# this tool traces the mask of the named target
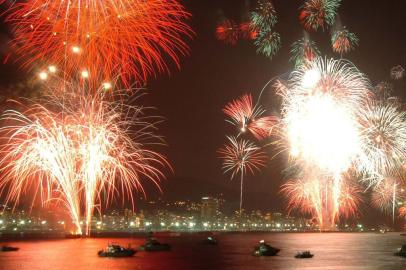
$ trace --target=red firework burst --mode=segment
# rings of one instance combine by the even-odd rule
[[[222,22],[217,25],[216,30],[216,38],[221,41],[222,41],[227,44],[228,44],[235,46],[239,38],[239,30],[238,26],[233,20],[225,19]]]
[[[276,117],[270,116],[264,116],[265,110],[258,106],[253,106],[252,97],[250,94],[246,94],[238,99],[234,100],[226,105],[223,111],[229,118],[229,120],[226,120],[239,128],[240,132],[244,133],[248,130],[255,138],[260,139],[264,138],[269,137],[275,124],[277,120]]]
[[[13,5],[6,20],[12,24],[15,38],[13,43],[16,51],[23,63],[23,67],[28,67],[37,62],[42,64],[59,66],[71,77],[82,76],[88,79],[109,79],[120,74],[120,78],[126,85],[130,84],[130,79],[135,79],[140,83],[146,82],[147,78],[158,73],[168,71],[168,65],[164,58],[165,53],[179,68],[179,54],[185,55],[188,51],[188,47],[182,38],[192,34],[190,27],[184,22],[190,15],[177,0],[160,1],[162,0],[136,1],[110,0],[106,1],[96,0],[70,1],[30,0]]]
[[[239,25],[239,28],[241,37],[250,40],[255,40],[258,34],[258,31],[253,29],[250,22],[244,22]]]

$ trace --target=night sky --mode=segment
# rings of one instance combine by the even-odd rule
[[[158,108],[158,113],[167,119],[159,131],[165,137],[169,147],[164,150],[171,161],[176,172],[163,184],[164,198],[197,199],[203,195],[215,195],[222,192],[227,200],[238,201],[239,181],[230,181],[228,175],[223,175],[216,151],[225,141],[225,134],[234,134],[234,129],[224,121],[224,116],[221,109],[228,102],[244,93],[252,93],[255,98],[269,79],[292,70],[293,65],[289,61],[290,45],[303,36],[303,29],[298,19],[299,9],[303,1],[297,0],[273,0],[279,19],[275,30],[281,34],[282,48],[272,60],[257,54],[252,41],[242,40],[234,48],[216,40],[214,35],[216,24],[220,19],[226,17],[240,23],[246,20],[250,6],[254,7],[255,3],[242,0],[184,0],[184,4],[193,17],[190,23],[196,35],[189,43],[191,55],[181,58],[181,69],[171,68],[171,75],[161,74],[148,83],[149,94],[145,102]],[[350,60],[375,83],[391,80],[389,74],[391,67],[399,64],[406,68],[406,0],[343,0],[339,12],[342,24],[359,37],[360,43],[356,50],[345,57]],[[258,208],[266,210],[282,210],[284,205],[282,196],[278,194],[279,188],[283,181],[281,171],[285,165],[284,156],[269,161],[267,168],[255,177],[247,177],[245,183],[245,207],[250,208]],[[23,78],[24,74],[11,64],[0,66],[0,89]],[[332,53],[329,31],[309,34],[316,42],[323,55],[338,57]],[[396,95],[406,98],[406,78],[395,83]],[[7,50],[7,27],[2,23],[1,28],[2,32],[0,53],[4,54]],[[269,105],[277,103],[272,92],[268,91],[264,97],[269,111],[276,112],[277,107]],[[272,156],[272,148],[267,149]],[[155,196],[160,193],[154,191]]]

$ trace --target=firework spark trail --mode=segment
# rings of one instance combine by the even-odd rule
[[[132,190],[139,190],[144,192],[141,182],[142,177],[148,179],[159,187],[159,180],[165,177],[160,168],[170,167],[165,158],[160,154],[146,148],[147,145],[160,143],[160,138],[154,135],[155,123],[150,123],[150,118],[142,116],[146,108],[122,105],[122,103],[112,103],[104,99],[105,92],[101,91],[94,98],[84,97],[80,98],[81,111],[75,114],[71,112],[76,118],[73,122],[78,123],[82,133],[78,138],[81,144],[83,168],[82,173],[86,195],[86,215],[88,223],[90,222],[96,202],[102,203],[101,192],[104,191],[108,194],[108,198],[114,198],[114,193],[126,193],[130,200],[134,202]],[[78,100],[72,99],[72,105],[77,104]]]
[[[8,200],[13,200],[17,203],[20,196],[34,180],[38,181],[40,192],[48,194],[48,200],[53,199],[51,194],[54,190],[59,194],[58,199],[65,203],[77,228],[77,232],[82,232],[79,224],[80,214],[80,201],[81,197],[85,206],[86,234],[90,233],[92,216],[96,205],[101,205],[105,199],[107,203],[111,202],[118,193],[123,194],[134,204],[133,190],[144,192],[142,185],[142,179],[148,179],[159,187],[159,182],[164,176],[162,169],[170,166],[167,161],[161,154],[147,148],[151,145],[161,143],[160,138],[154,135],[155,123],[150,123],[151,119],[143,115],[145,108],[134,106],[127,106],[120,102],[111,102],[105,99],[105,91],[98,91],[94,96],[72,94],[64,97],[63,103],[59,103],[59,99],[52,100],[53,106],[61,109],[62,113],[56,114],[52,113],[40,105],[35,105],[24,113],[14,112],[7,112],[3,118],[8,121],[17,121],[16,124],[6,125],[2,130],[4,138],[9,142],[2,148],[1,168],[7,177],[2,178],[1,185],[3,189],[10,185]]]
[[[81,233],[80,218],[80,199],[79,195],[80,185],[78,180],[75,175],[76,159],[76,155],[73,149],[72,141],[66,136],[64,128],[57,121],[57,116],[40,105],[36,104],[25,112],[21,113],[17,111],[6,111],[1,118],[11,124],[1,128],[2,135],[2,141],[6,142],[1,149],[2,158],[0,162],[1,166],[2,176],[0,185],[1,189],[8,188],[6,203],[9,201],[14,201],[16,205],[19,201],[22,194],[30,192],[33,185],[35,188],[34,197],[33,202],[38,192],[41,194],[41,201],[45,203],[55,200],[64,203],[76,227],[77,233]]]
[[[248,173],[255,174],[255,171],[259,171],[261,168],[265,167],[267,158],[266,154],[257,146],[253,143],[247,140],[227,136],[228,142],[221,148],[218,151],[220,159],[223,161],[223,167],[224,173],[231,172],[231,179],[240,174],[240,205],[239,212],[241,216],[242,207],[243,185],[244,176]]]
[[[35,63],[59,66],[71,77],[75,78],[82,72],[87,72],[89,80],[101,78],[108,80],[119,75],[123,83],[128,86],[131,79],[135,79],[141,84],[147,81],[148,77],[157,73],[169,71],[169,69],[164,57],[165,53],[179,68],[180,63],[178,54],[184,55],[188,53],[188,47],[183,38],[192,36],[193,32],[185,22],[191,15],[184,10],[182,5],[175,0],[164,1],[158,0],[143,1],[139,0],[134,1],[114,0],[103,1],[99,0],[72,1],[58,0],[30,0],[14,4],[10,10],[7,19],[13,26],[15,49],[24,67],[31,67]]]
[[[292,211],[296,209],[304,213],[307,213],[315,217],[322,229],[324,227],[330,229],[340,217],[347,218],[356,215],[358,212],[358,206],[361,201],[360,195],[361,191],[358,187],[347,181],[336,181],[333,179],[329,179],[323,176],[312,175],[307,172],[305,178],[301,178],[289,181],[282,186],[281,192],[285,194],[288,199],[288,210]],[[335,196],[335,200],[330,200],[329,196]],[[333,186],[339,183],[341,187]]]
[[[244,133],[248,130],[254,137],[258,139],[262,139],[270,136],[273,128],[277,121],[276,117],[270,116],[264,116],[265,110],[259,106],[253,106],[252,96],[249,94],[245,94],[238,99],[234,100],[226,105],[223,111],[229,119],[226,120],[237,127],[239,133]]]
[[[346,61],[326,60],[319,58],[314,61],[297,69],[292,74],[287,83],[282,85],[284,89],[276,91],[283,97],[282,106],[281,132],[285,137],[287,146],[289,150],[291,159],[303,170],[304,179],[310,179],[313,186],[313,191],[320,193],[322,188],[326,190],[323,199],[311,199],[311,206],[317,214],[321,228],[328,225],[332,230],[335,218],[345,211],[340,205],[340,198],[342,198],[343,184],[342,178],[344,173],[348,171],[356,160],[362,148],[359,126],[357,120],[358,115],[364,108],[370,94],[370,83],[353,65]],[[313,198],[320,198],[320,195],[312,194]],[[329,224],[323,224],[326,220],[330,220]],[[326,217],[324,213],[331,215]]]
[[[372,194],[372,202],[375,207],[380,208],[384,212],[390,212],[392,215],[392,222],[395,223],[396,214],[396,210],[399,203],[403,203],[406,198],[405,192],[401,185],[400,181],[392,177],[387,177],[377,185],[375,187]],[[402,216],[403,209],[399,209],[399,215]]]

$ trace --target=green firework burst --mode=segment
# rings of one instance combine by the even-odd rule
[[[272,28],[277,22],[277,16],[276,11],[271,1],[269,0],[260,0],[258,6],[255,11],[251,12],[251,20],[252,28],[256,29],[256,30],[261,32],[266,31],[270,31]]]
[[[260,32],[256,40],[255,39],[255,44],[257,47],[257,53],[260,53],[272,59],[281,47],[281,39],[280,35],[276,32],[271,31],[268,31],[264,32]]]
[[[294,63],[296,67],[300,66],[301,65],[305,62],[307,61],[311,61],[320,55],[320,51],[317,47],[315,42],[306,37],[303,37],[291,45],[291,56],[290,61]]]
[[[331,39],[333,51],[342,55],[343,54],[347,53],[354,49],[358,44],[359,40],[357,36],[353,33],[348,31],[347,29],[343,28],[342,30],[338,30],[333,32]]]

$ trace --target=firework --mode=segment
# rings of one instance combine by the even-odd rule
[[[86,219],[89,224],[87,230],[89,234],[91,220],[95,206],[102,203],[102,192],[107,195],[107,202],[114,198],[114,193],[126,194],[132,203],[134,203],[133,193],[134,189],[145,194],[142,185],[142,179],[147,179],[151,181],[159,188],[159,180],[165,177],[161,169],[169,165],[165,158],[157,152],[148,149],[148,145],[160,143],[160,138],[154,135],[155,124],[150,118],[143,116],[145,108],[136,106],[127,106],[119,102],[109,102],[104,97],[105,93],[102,88],[92,99],[85,95],[78,98],[72,99],[72,107],[79,102],[81,110],[75,114],[66,112],[70,115],[75,115],[73,122],[80,128],[76,132],[80,146],[80,155],[83,167],[81,171],[83,177],[86,202]]]
[[[345,28],[341,30],[337,30],[332,33],[331,41],[332,43],[333,51],[341,55],[342,55],[349,52],[355,48],[358,44],[359,40],[355,34],[350,32],[346,29]]]
[[[5,121],[18,123],[6,125],[1,131],[5,134],[3,140],[7,141],[2,149],[3,158],[1,164],[1,168],[4,176],[1,183],[3,188],[9,186],[9,199],[17,202],[21,193],[27,190],[32,178],[41,183],[45,181],[45,185],[38,184],[40,190],[47,191],[48,196],[52,200],[51,194],[54,190],[61,195],[57,198],[65,203],[77,227],[77,231],[82,232],[79,224],[80,212],[80,202],[85,206],[86,231],[89,235],[92,216],[96,205],[101,205],[104,201],[108,203],[119,193],[125,195],[134,203],[133,191],[144,191],[141,183],[142,179],[148,179],[158,186],[159,179],[163,178],[162,168],[168,166],[166,159],[158,153],[147,148],[149,144],[156,144],[157,136],[153,135],[155,127],[154,123],[150,123],[148,118],[143,115],[143,107],[127,106],[120,102],[110,102],[106,98],[103,90],[94,95],[79,95],[65,96],[63,102],[59,103],[58,99],[52,100],[53,106],[61,109],[59,114],[52,113],[39,105],[35,105],[24,113],[14,112],[9,112],[4,115]]]
[[[359,158],[358,167],[360,171],[364,171],[369,177],[365,179],[370,186],[377,185],[388,175],[392,174],[398,171],[402,166],[406,160],[406,112],[400,110],[397,105],[386,102],[379,102],[371,101],[359,116],[359,121],[361,128],[362,146],[362,150]]]
[[[282,116],[281,123],[282,133],[285,137],[291,160],[300,167],[303,175],[302,182],[298,182],[298,189],[305,184],[311,187],[305,189],[307,193],[315,192],[306,196],[315,197],[311,201],[311,209],[316,209],[317,217],[320,222],[321,227],[331,227],[340,211],[340,200],[345,197],[343,187],[343,174],[349,170],[357,159],[362,147],[359,126],[357,120],[358,115],[365,106],[365,102],[368,98],[370,86],[369,82],[351,63],[341,60],[326,60],[319,58],[301,67],[292,73],[291,77],[284,85],[285,89],[279,90],[278,94],[282,95]],[[319,193],[322,189],[326,191],[322,201]],[[292,186],[289,190],[294,190]]]
[[[179,67],[179,54],[183,55],[188,52],[188,47],[182,37],[193,34],[190,28],[184,21],[191,16],[176,0],[163,1],[159,0],[145,1],[100,0],[71,1],[31,0],[17,3],[10,9],[7,19],[13,26],[15,48],[25,68],[37,63],[61,67],[69,77],[75,78],[85,71],[87,75],[86,79],[90,80],[102,78],[107,80],[120,74],[120,79],[128,86],[130,79],[135,79],[140,83],[144,83],[148,77],[157,73],[168,71],[166,59],[170,59]]]
[[[258,147],[253,143],[247,140],[239,139],[232,137],[227,136],[228,142],[223,147],[218,150],[219,155],[223,162],[223,169],[225,173],[231,172],[231,179],[232,179],[239,174],[240,176],[240,193],[240,215],[242,212],[242,204],[243,184],[244,174],[245,176],[248,172],[254,175],[255,171],[259,171],[261,168],[265,167],[267,158],[266,154]]]
[[[263,54],[264,55],[270,58],[273,58],[281,47],[281,39],[280,35],[276,32],[271,31],[267,31],[265,32],[260,32],[257,37],[254,43],[257,47],[257,53]]]
[[[358,187],[345,181],[336,181],[333,179],[329,179],[323,176],[320,178],[316,175],[307,174],[306,178],[293,180],[289,181],[283,185],[281,191],[288,199],[288,207],[289,211],[297,210],[309,214],[317,220],[321,230],[330,230],[334,227],[336,220],[341,217],[345,218],[356,215],[358,212],[358,206],[361,201],[360,195],[361,191]]]
[[[394,90],[392,84],[388,82],[383,81],[381,82],[380,82],[373,88],[375,96],[379,99],[382,100],[386,100],[392,96]]]
[[[306,66],[302,66],[293,73],[288,85],[288,91],[284,91],[282,108],[283,122],[286,129],[291,154],[295,159],[299,159],[308,164],[315,165],[330,174],[337,175],[349,168],[360,148],[360,143],[357,116],[359,110],[364,107],[365,99],[369,96],[370,83],[353,65],[345,61],[327,60],[319,58]]]
[[[216,36],[218,40],[222,41],[227,44],[234,45],[236,45],[239,38],[239,30],[238,26],[234,21],[226,19],[225,19],[217,26],[216,31]]]
[[[391,78],[395,80],[399,80],[399,79],[403,78],[404,74],[405,74],[405,70],[404,69],[401,65],[397,65],[392,68],[390,74],[391,72]]]
[[[3,115],[3,119],[11,123],[1,129],[3,135],[1,140],[6,142],[1,150],[2,155],[1,164],[1,169],[2,173],[1,184],[2,189],[8,188],[9,192],[7,193],[6,202],[14,200],[17,205],[23,193],[28,193],[33,191],[34,199],[39,193],[44,204],[53,200],[64,203],[75,225],[77,233],[82,233],[80,222],[80,198],[79,194],[80,186],[79,181],[75,175],[76,160],[76,156],[73,150],[73,143],[67,136],[63,127],[58,122],[56,115],[39,104],[35,104],[25,112],[21,113],[17,111],[6,111]]]
[[[404,202],[402,203],[401,201],[401,205],[402,205],[399,209],[399,217],[406,218],[406,207]],[[401,192],[404,192],[404,188],[403,191]]]
[[[324,30],[328,26],[332,26],[335,20],[337,13],[337,9],[339,8],[341,0],[306,0],[304,4],[300,13],[300,19],[304,26],[308,30],[313,30],[317,31],[320,28]]]
[[[402,204],[406,198],[404,190],[398,181],[391,177],[387,177],[384,181],[380,182],[374,189],[372,196],[372,201],[373,205],[379,208],[385,212],[391,212],[393,221],[394,222],[396,215],[396,210],[400,204]],[[401,215],[402,213],[401,208],[399,210]]]
[[[236,100],[234,100],[226,105],[223,111],[228,117],[227,121],[237,127],[240,133],[245,133],[247,130],[258,139],[262,139],[270,136],[272,129],[276,122],[276,118],[272,116],[263,116],[266,111],[259,106],[253,106],[252,97],[249,93]]]
[[[255,11],[254,10],[251,14],[251,28],[256,29],[261,32],[267,31],[271,31],[271,30],[275,25],[277,22],[277,16],[276,11],[271,1],[269,0],[260,0],[258,6]]]
[[[363,191],[359,186],[355,184],[348,181],[343,182],[341,186],[338,200],[339,210],[338,212],[339,216],[345,219],[356,216],[359,213],[358,208],[359,204],[363,202],[361,195]]]
[[[254,29],[252,29],[251,24],[248,22],[244,22],[239,25],[239,28],[240,36],[245,39],[251,40],[255,40],[258,34],[258,31]]]
[[[294,62],[296,67],[311,61],[320,56],[320,52],[317,47],[315,42],[311,40],[307,36],[293,43],[291,47],[291,51],[292,57],[291,55],[290,61]]]

